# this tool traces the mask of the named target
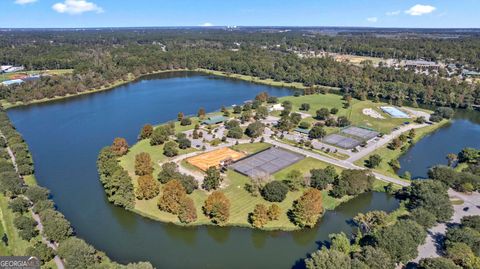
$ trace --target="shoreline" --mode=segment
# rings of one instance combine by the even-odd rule
[[[6,110],[13,108],[37,104],[52,102],[79,96],[111,90],[116,88],[136,81],[146,76],[165,73],[182,72],[197,72],[209,75],[245,81],[252,83],[276,87],[281,87],[302,90],[309,88],[298,82],[289,83],[281,81],[277,82],[270,79],[261,79],[256,77],[236,74],[230,74],[220,71],[199,68],[191,70],[187,69],[179,69],[161,70],[139,75],[140,76],[135,77],[130,73],[128,74],[129,78],[128,80],[118,80],[108,86],[103,86],[98,89],[93,89],[74,94],[68,94],[64,96],[58,96],[51,98],[37,99],[26,103],[21,101],[14,103],[9,102],[4,99],[0,100],[0,105]],[[338,91],[338,88],[320,85],[314,86],[326,89],[330,91]]]

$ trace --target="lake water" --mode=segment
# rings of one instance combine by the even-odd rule
[[[189,114],[195,114],[200,106],[209,111],[217,110],[221,105],[241,104],[263,90],[276,97],[292,94],[291,89],[272,87],[194,73],[168,73],[149,77],[113,90],[49,103],[11,109],[8,113],[13,123],[23,135],[30,147],[35,161],[36,175],[40,185],[49,188],[59,209],[70,220],[78,235],[119,262],[150,261],[158,268],[281,268],[302,267],[301,261],[306,254],[318,248],[319,244],[328,238],[328,234],[343,231],[350,233],[352,228],[347,222],[358,213],[376,209],[390,211],[398,207],[398,201],[384,193],[371,193],[363,194],[333,211],[326,213],[316,228],[295,232],[266,232],[243,228],[221,228],[212,226],[187,228],[158,222],[144,218],[108,203],[98,177],[95,164],[99,150],[118,136],[125,137],[130,145],[134,143],[141,127],[146,123],[159,123],[174,119],[179,111]]]
[[[467,147],[480,148],[480,112],[474,111],[458,110],[452,122],[423,138],[398,159],[402,167],[397,173],[402,176],[406,171],[410,171],[412,178],[427,178],[428,169],[433,166],[439,164],[447,165],[448,162],[446,158],[447,154],[460,152],[463,148]]]

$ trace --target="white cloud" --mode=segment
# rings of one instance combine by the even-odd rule
[[[23,5],[27,4],[30,4],[35,2],[38,0],[15,0],[15,4]]]
[[[205,23],[199,25],[199,26],[204,27],[208,27],[215,26],[213,24],[209,22],[205,22]]]
[[[396,16],[400,14],[402,12],[399,10],[395,10],[397,11],[386,12],[386,15],[389,16]]]
[[[367,21],[371,23],[375,23],[378,22],[378,18],[376,17],[370,17],[366,19]]]
[[[85,13],[83,12],[91,12],[102,13],[103,9],[95,4],[96,3],[89,2],[85,0],[66,0],[62,3],[57,3],[52,6],[52,8],[56,11],[60,13],[65,13],[73,15]]]
[[[420,16],[422,15],[431,13],[436,10],[436,7],[429,5],[424,5],[418,4],[411,7],[411,8],[405,11],[405,13],[406,13],[413,16]]]

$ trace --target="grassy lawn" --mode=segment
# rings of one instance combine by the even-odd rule
[[[232,146],[231,149],[239,151],[244,152],[248,154],[253,154],[269,148],[273,145],[266,143],[247,143],[245,144],[241,144]]]
[[[263,199],[261,196],[255,197],[245,190],[245,185],[250,182],[249,178],[232,170],[227,170],[225,177],[225,182],[227,186],[222,191],[229,199],[231,203],[230,218],[226,225],[251,227],[248,221],[248,214],[252,212],[256,204],[261,204],[270,205],[271,203]],[[127,155],[120,159],[121,165],[127,169],[135,181],[136,177],[134,174],[134,155],[140,152],[148,152],[156,163],[167,159],[162,153],[162,146],[157,146],[153,147],[149,145],[148,140],[142,140],[132,147]],[[179,224],[177,216],[159,210],[157,204],[158,197],[148,200],[137,200],[134,211],[139,214],[157,220]],[[293,230],[298,228],[288,219],[287,213],[294,201],[300,197],[303,192],[303,190],[293,192],[289,192],[286,198],[283,202],[276,204],[283,210],[279,220],[269,222],[263,229],[272,229]],[[311,168],[325,168],[328,164],[312,158],[307,158],[295,164],[280,171],[273,175],[274,179],[281,180],[285,178],[286,174],[295,169],[307,174]],[[194,201],[197,208],[197,221],[191,225],[211,224],[210,220],[204,216],[201,208],[206,200],[208,193],[202,190],[195,190],[190,196]],[[231,147],[236,150],[248,152],[252,154],[272,146],[266,143],[248,143]],[[340,204],[352,198],[353,197],[346,197],[338,199],[328,196],[328,190],[322,191],[323,197],[323,204],[326,209],[331,210]],[[185,168],[197,170],[184,162],[181,163]],[[159,172],[160,167],[156,165],[154,175]],[[336,170],[340,173],[341,169],[336,166]]]
[[[365,167],[365,161],[372,155],[377,154],[382,157],[382,161],[378,167],[374,169],[376,171],[385,175],[400,178],[388,163],[389,161],[397,159],[404,153],[401,149],[392,150],[387,148],[388,144],[379,148],[373,152],[356,161],[355,164],[361,166]],[[449,122],[448,120],[443,120],[443,121],[434,125],[430,125],[416,130],[416,135],[413,141],[414,144],[420,140],[427,135],[433,132]]]
[[[8,201],[9,199],[2,194],[0,194],[0,219],[1,223],[0,228],[0,238],[6,232],[8,239],[8,248],[0,241],[0,255],[25,255],[26,249],[32,244],[24,240],[20,237],[13,223],[15,216],[13,212],[8,208]],[[33,241],[36,239],[32,239],[32,243]]]
[[[130,175],[136,179],[136,177],[134,174],[135,156],[140,153],[143,152],[149,153],[153,163],[154,163],[154,176],[156,176],[160,170],[159,162],[163,162],[169,159],[163,153],[163,145],[151,146],[148,138],[143,140],[139,141],[134,145],[130,148],[128,153],[119,159],[120,163],[130,174]],[[185,150],[179,150],[179,155],[184,154],[196,151],[193,147]]]
[[[280,98],[281,103],[282,102],[287,100],[292,102],[293,106],[293,111],[298,111],[312,115],[312,117],[316,117],[316,111],[321,108],[326,108],[330,109],[335,108],[339,110],[336,116],[346,116],[352,123],[354,125],[372,128],[380,132],[387,134],[391,132],[393,128],[400,125],[407,120],[403,119],[396,119],[392,118],[383,112],[379,107],[389,105],[386,103],[378,103],[368,100],[363,101],[352,99],[351,104],[349,108],[344,108],[344,101],[342,100],[342,96],[334,94],[316,94],[314,95],[297,96],[299,97],[289,96]],[[363,109],[370,108],[376,111],[386,119],[377,119],[363,114]],[[310,104],[310,111],[300,111],[299,109],[302,103],[306,103]],[[338,128],[327,128],[327,133],[332,133],[339,130]],[[311,123],[316,121],[314,118],[308,118],[303,120]]]

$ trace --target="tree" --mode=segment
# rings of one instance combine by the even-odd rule
[[[22,183],[19,179],[17,174],[13,171],[3,171],[5,172],[0,172],[0,191],[7,196],[17,195],[23,192],[23,188]]]
[[[314,139],[320,139],[326,136],[326,132],[322,126],[314,126],[309,132],[308,134],[309,138]]]
[[[147,174],[145,175],[139,176],[137,180],[138,184],[136,192],[136,195],[138,199],[143,200],[143,199],[148,200],[153,198],[159,194],[159,186],[157,182],[156,182],[151,174]]]
[[[334,115],[338,113],[339,109],[338,111],[338,108],[334,108],[336,107],[332,108],[331,107],[330,113]]]
[[[267,214],[270,221],[276,220],[280,217],[281,211],[280,207],[278,205],[274,204],[272,204],[268,209]]]
[[[479,150],[472,148],[463,148],[458,155],[458,161],[464,163],[462,162],[471,163],[475,163],[479,161],[480,157],[480,150]]]
[[[177,215],[180,211],[182,202],[188,203],[187,201],[183,201],[186,197],[186,193],[184,188],[182,184],[177,180],[171,180],[167,182],[163,188],[162,193],[157,203],[160,210]]]
[[[233,109],[233,113],[236,114],[240,114],[242,112],[242,108],[239,106],[234,106]]]
[[[182,118],[181,122],[180,120],[180,125],[183,126],[188,126],[192,124],[192,122],[191,118],[187,117],[186,118]]]
[[[457,265],[452,261],[448,259],[442,257],[439,257],[435,258],[424,258],[420,260],[419,264],[418,269],[460,269],[463,268]]]
[[[158,126],[153,132],[150,139],[150,145],[154,146],[155,145],[160,145],[168,141],[169,137],[169,132],[165,126]]]
[[[52,209],[48,209],[40,212],[40,219],[44,229],[43,230],[44,235],[50,240],[60,242],[71,236],[73,232],[70,224],[61,213]]]
[[[255,122],[249,124],[246,129],[245,132],[246,135],[252,138],[256,138],[261,136],[262,134],[263,136],[264,128],[265,128],[264,124],[259,121],[255,121]]]
[[[129,149],[127,142],[124,138],[120,138],[119,137],[115,138],[112,145],[111,146],[112,152],[118,156],[122,156],[126,154],[128,151],[128,147]]]
[[[91,268],[95,264],[96,258],[96,252],[94,248],[83,241],[83,240],[76,237],[71,237],[66,240],[59,245],[58,250],[58,254],[61,258],[65,260],[66,265],[70,268],[78,269],[87,268]]]
[[[326,120],[330,115],[330,111],[326,108],[322,108],[316,111],[316,118],[320,120]]]
[[[50,194],[50,191],[47,189],[43,187],[37,186],[30,186],[26,189],[25,194],[25,196],[33,202],[34,204],[40,201],[47,200]]]
[[[169,141],[165,143],[164,148],[164,155],[168,157],[173,157],[178,155],[178,145],[176,142],[172,141]]]
[[[175,179],[179,178],[179,176],[178,167],[176,163],[172,162],[167,162],[161,165],[162,170],[159,173],[157,179],[163,184],[164,184],[173,179]]]
[[[146,139],[150,138],[153,132],[153,126],[151,124],[147,124],[143,126],[140,135],[140,139]]]
[[[32,209],[33,212],[37,214],[38,214],[43,211],[49,209],[54,209],[54,202],[50,200],[43,200],[45,201],[40,201],[35,204]]]
[[[337,118],[337,125],[340,127],[345,127],[350,125],[351,123],[348,119],[348,118],[344,116],[341,116]]]
[[[408,187],[407,192],[409,199],[407,207],[412,210],[416,208],[422,208],[431,213],[434,214],[438,221],[444,222],[449,220],[453,214],[453,209],[449,199],[446,186],[442,183],[438,181],[428,180],[423,180],[419,181],[414,181],[411,186]]]
[[[219,169],[213,166],[211,166],[206,170],[206,174],[203,181],[202,188],[208,191],[217,189],[219,187],[222,180]]]
[[[323,212],[322,197],[321,193],[318,189],[310,188],[304,192],[300,198],[293,203],[293,207],[291,213],[293,221],[295,224],[301,227],[313,227],[317,223],[318,219]]]
[[[29,241],[34,237],[38,235],[38,231],[35,228],[37,224],[35,220],[30,217],[29,217],[22,215],[18,215],[14,220],[14,225],[17,230],[19,230],[19,234],[21,238],[27,241]]]
[[[306,103],[302,103],[300,106],[300,110],[306,111],[310,110],[310,104]]]
[[[446,257],[453,261],[456,264],[464,268],[479,268],[480,262],[480,258],[474,254],[471,248],[467,244],[463,243],[450,243],[446,248]]]
[[[425,228],[428,229],[434,226],[437,220],[435,215],[421,207],[412,210],[409,216],[411,220],[415,221],[416,222]]]
[[[266,102],[269,97],[268,93],[266,92],[260,92],[260,93],[256,95],[255,100],[257,100],[261,102]]]
[[[372,154],[374,155],[369,156],[368,160],[366,161],[367,167],[371,168],[375,168],[379,166],[382,160],[381,156],[377,154]]]
[[[463,243],[469,246],[473,252],[477,254],[480,253],[480,232],[476,230],[469,227],[455,227],[451,228],[448,228],[446,234],[445,245],[447,248],[455,243]]]
[[[137,154],[135,157],[135,174],[139,176],[150,175],[153,171],[153,167],[152,162],[150,156],[150,154],[144,152]]]
[[[346,195],[357,195],[364,192],[369,191],[372,189],[375,178],[369,171],[365,170],[346,169],[342,171],[340,178],[337,178],[333,183],[333,188],[331,194],[335,197],[342,197]]]
[[[342,233],[335,234],[331,234],[330,233],[329,238],[331,242],[330,247],[331,250],[336,250],[348,255],[353,251],[354,246],[351,245],[350,240],[346,235],[345,233],[341,232]]]
[[[365,246],[360,253],[354,255],[355,259],[359,260],[368,266],[369,269],[392,269],[396,267],[395,263],[394,263],[389,255],[379,248],[375,248],[371,246]]]
[[[206,114],[206,112],[204,108],[203,107],[199,109],[197,115],[199,118],[204,118]]]
[[[30,202],[22,197],[17,197],[15,198],[9,202],[8,206],[13,212],[22,214],[25,212],[27,212],[30,205]]]
[[[349,255],[336,250],[328,249],[326,247],[322,247],[322,249],[314,252],[310,255],[310,258],[305,259],[305,264],[307,269],[351,269],[351,261]]]
[[[205,202],[203,209],[205,215],[210,218],[210,220],[214,223],[221,225],[227,222],[229,218],[230,210],[230,202],[226,196],[222,192],[218,191],[213,191],[208,197]]]
[[[181,149],[186,149],[191,147],[191,142],[187,137],[185,133],[180,133],[177,135],[177,139],[178,147]]]
[[[269,219],[267,207],[265,205],[261,204],[257,204],[254,209],[254,210],[250,215],[250,221],[253,226],[257,228],[261,228],[268,223]]]
[[[294,191],[296,191],[305,185],[303,174],[298,170],[295,169],[286,174],[286,179],[282,181],[288,186],[289,190]]]
[[[280,202],[284,200],[285,199],[288,192],[288,187],[285,183],[278,181],[272,181],[268,183],[263,187],[261,192],[264,199],[271,202]]]
[[[243,130],[240,126],[237,126],[229,128],[227,133],[227,137],[237,139],[239,139],[243,137]]]
[[[194,190],[198,189],[198,181],[192,176],[184,174],[180,174],[179,172],[179,179],[178,179],[182,185],[184,187],[187,194],[191,194]]]
[[[326,189],[328,185],[333,183],[338,176],[335,170],[332,166],[328,166],[324,169],[311,169],[310,172],[310,186],[317,189],[321,190]]]
[[[190,223],[196,221],[197,217],[197,214],[194,202],[190,197],[185,196],[180,202],[180,206],[178,216],[179,220],[183,223]]]
[[[299,128],[304,129],[309,129],[311,125],[309,122],[307,122],[303,121],[305,122],[300,122],[299,127]]]
[[[184,118],[184,113],[183,112],[179,112],[177,115],[177,121],[181,122]]]
[[[381,229],[377,232],[374,235],[375,246],[384,250],[396,262],[400,262],[405,263],[418,256],[418,246],[424,242],[426,237],[426,233],[425,229],[415,222],[408,220],[400,220],[393,225],[387,226]]]
[[[256,107],[256,112],[255,117],[257,120],[262,119],[266,119],[268,116],[269,115],[268,110],[266,107],[262,106],[261,106],[257,108]]]
[[[383,211],[370,211],[366,213],[358,213],[353,219],[355,225],[359,227],[363,233],[370,233],[373,231],[386,225],[387,221],[387,213]]]
[[[36,242],[35,245],[31,246],[27,248],[26,253],[29,256],[34,256],[40,259],[43,265],[44,264],[50,261],[54,257],[54,253],[53,249],[49,247],[45,244],[41,242]]]

